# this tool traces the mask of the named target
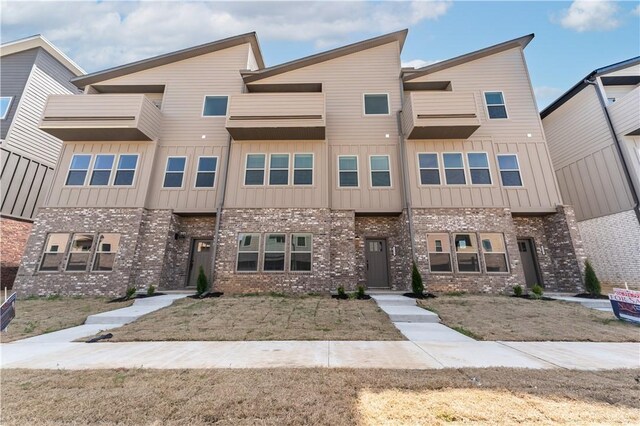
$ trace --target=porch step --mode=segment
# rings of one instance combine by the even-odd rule
[[[400,294],[371,294],[370,292],[371,297],[377,302],[379,306],[415,306],[416,304],[415,299],[405,297]]]

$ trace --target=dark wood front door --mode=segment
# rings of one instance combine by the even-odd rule
[[[389,288],[387,246],[386,239],[365,239],[365,257],[366,265],[367,287],[370,288]]]
[[[525,277],[526,286],[530,288],[536,284],[542,285],[539,275],[537,262],[534,250],[534,247],[532,239],[518,239],[517,241]]]
[[[211,285],[210,275],[212,256],[212,240],[208,239],[194,239],[192,244],[190,260],[190,266],[188,286],[196,286],[200,268],[201,266],[203,268],[209,282]]]

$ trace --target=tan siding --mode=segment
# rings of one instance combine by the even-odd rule
[[[637,65],[630,66],[626,68],[609,73],[603,74],[605,76],[635,76],[640,75],[640,64],[635,64]]]
[[[617,135],[624,136],[639,129],[640,129],[640,87],[637,88],[620,98],[614,103],[607,107],[612,123]]]
[[[632,85],[619,85],[621,86],[615,85],[617,86],[604,86],[605,93],[607,98],[616,98],[616,101],[618,101],[638,86]]]

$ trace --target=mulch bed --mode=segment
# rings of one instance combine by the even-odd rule
[[[347,300],[352,298],[347,294],[343,294],[341,295],[337,294],[333,294],[332,293],[331,298],[341,300]],[[370,300],[371,296],[366,294],[361,296],[357,296],[353,299],[360,300]]]
[[[432,293],[414,294],[416,293],[404,293],[403,296],[415,299],[423,299],[436,298],[439,297]]]
[[[124,302],[129,300],[140,299],[165,295],[165,293],[163,293],[157,292],[152,295],[144,294],[136,294],[135,296],[128,298],[124,296],[110,300],[106,303],[115,303]]]
[[[579,298],[594,299],[609,299],[607,295],[598,295],[587,293],[581,293],[574,296],[575,297]]]
[[[195,295],[187,296],[188,298],[195,299],[196,299],[217,298],[222,296],[225,293],[219,292],[211,292],[200,295]]]
[[[536,297],[529,294],[525,294],[527,295],[511,295],[510,297],[520,298],[522,299],[531,300],[535,300],[552,301],[556,299],[544,296],[540,297]]]

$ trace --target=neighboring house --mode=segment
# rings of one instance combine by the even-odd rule
[[[1,236],[0,249],[1,255],[0,288],[11,288],[37,211],[46,197],[53,176],[53,172],[62,146],[62,141],[39,129],[38,125],[48,94],[78,94],[78,88],[69,82],[71,78],[82,75],[84,71],[42,36],[38,35],[0,45],[0,157],[1,161],[0,194],[0,232]]]
[[[201,267],[216,290],[227,292],[319,292],[354,287],[409,289],[412,258],[424,274],[429,291],[511,292],[511,286],[540,283],[552,290],[580,291],[582,252],[571,208],[562,206],[523,54],[533,34],[419,69],[401,69],[400,54],[408,31],[396,32],[266,69],[254,32],[72,79],[85,96],[50,96],[40,128],[64,141],[60,165],[53,179],[53,188],[30,238],[16,284],[21,293],[120,294],[129,286],[177,289],[194,286]]]
[[[640,56],[593,71],[540,113],[548,140],[549,148],[563,200],[574,207],[585,250],[600,279],[608,283],[618,285],[629,284],[640,285],[640,211],[639,207],[640,189]]]

